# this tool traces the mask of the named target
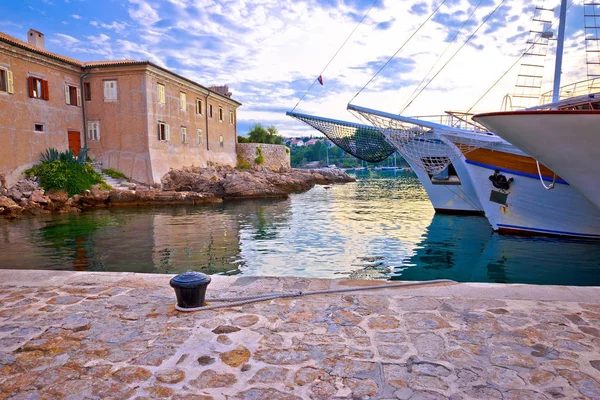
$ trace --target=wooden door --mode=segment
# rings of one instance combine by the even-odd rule
[[[80,155],[79,154],[81,147],[81,141],[80,132],[76,131],[68,131],[68,145],[69,149],[73,151],[73,153],[76,157]]]

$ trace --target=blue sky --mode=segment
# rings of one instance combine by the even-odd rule
[[[23,40],[29,27],[44,32],[48,50],[84,61],[114,59],[149,60],[205,85],[228,84],[235,99],[243,103],[238,113],[238,134],[245,134],[254,123],[275,125],[286,137],[317,133],[284,114],[294,107],[375,0],[101,0],[0,0],[2,16],[0,30]],[[323,73],[324,85],[315,84],[295,110],[338,119],[355,120],[345,109],[348,102],[397,113],[474,9],[474,15],[437,65],[442,66],[501,0],[447,0],[436,14],[369,85],[355,97],[359,91],[441,2],[428,0],[418,2],[379,0],[348,42]],[[526,0],[506,0],[487,23],[446,67],[406,112],[411,115],[439,114],[446,110],[467,110],[510,67],[524,48],[535,2]],[[583,8],[578,0],[570,9],[566,62],[563,70],[566,83],[585,79],[585,62],[583,58]],[[513,68],[477,106],[477,110],[497,110],[505,93],[512,93],[518,68]],[[550,77],[554,67],[549,56],[546,69]]]

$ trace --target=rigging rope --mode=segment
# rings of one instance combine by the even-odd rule
[[[439,9],[447,0],[443,0],[431,14],[427,18],[412,34],[401,46],[371,78],[354,96],[349,103],[351,103],[373,80],[387,65],[387,64],[393,60],[396,56],[404,47],[421,29],[433,16]]]
[[[550,25],[531,45],[521,55],[510,67],[510,68],[503,73],[498,79],[469,109],[466,113],[470,113],[473,108],[497,85],[515,66],[524,56],[528,51],[532,49],[543,36],[546,33],[550,32],[550,30],[559,19],[560,18],[556,18]],[[566,9],[569,9],[573,3],[572,0]]]
[[[335,58],[345,45],[370,12],[374,6],[378,3],[379,0],[375,0],[374,2],[362,18],[336,52],[323,69],[319,75],[320,77],[324,73],[327,68]],[[297,103],[292,110],[293,112],[315,84],[317,82],[318,78],[312,82],[310,86]]]
[[[408,99],[407,102],[400,111],[399,114],[403,114],[404,112],[431,82],[437,75],[437,74],[432,78],[428,82],[415,96],[415,94],[431,72],[432,72],[438,63],[449,49],[456,39],[462,30],[470,20],[483,1],[484,0],[480,0],[479,2],[468,17],[463,23],[452,39],[451,41],[438,58],[427,73],[425,75],[422,80],[417,86],[411,95]]]

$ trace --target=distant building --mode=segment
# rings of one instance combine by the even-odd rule
[[[290,143],[290,147],[299,147],[304,146],[304,141],[303,141],[300,139],[293,139]]]
[[[305,143],[306,146],[314,145],[319,142],[321,141],[317,139],[311,139],[306,142]]]
[[[83,146],[89,147],[89,156],[102,162],[104,168],[115,168],[134,180],[146,183],[159,183],[163,175],[170,170],[192,165],[205,167],[209,162],[226,165],[236,165],[236,112],[241,103],[232,99],[228,86],[206,87],[148,61],[123,60],[84,62],[46,51],[44,47],[44,34],[32,29],[28,33],[28,43],[0,32],[0,138],[0,174],[4,174],[8,185],[13,184],[23,171],[39,161],[40,153],[51,147],[61,150],[71,149],[77,154]]]

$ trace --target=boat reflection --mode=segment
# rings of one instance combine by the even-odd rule
[[[600,285],[600,243],[593,241],[538,237],[520,237],[493,233],[486,219],[482,217],[441,215],[435,214],[414,254],[409,260],[391,274],[391,280],[417,280],[450,279],[462,282],[528,283],[554,285]],[[571,272],[564,274],[567,269]]]

